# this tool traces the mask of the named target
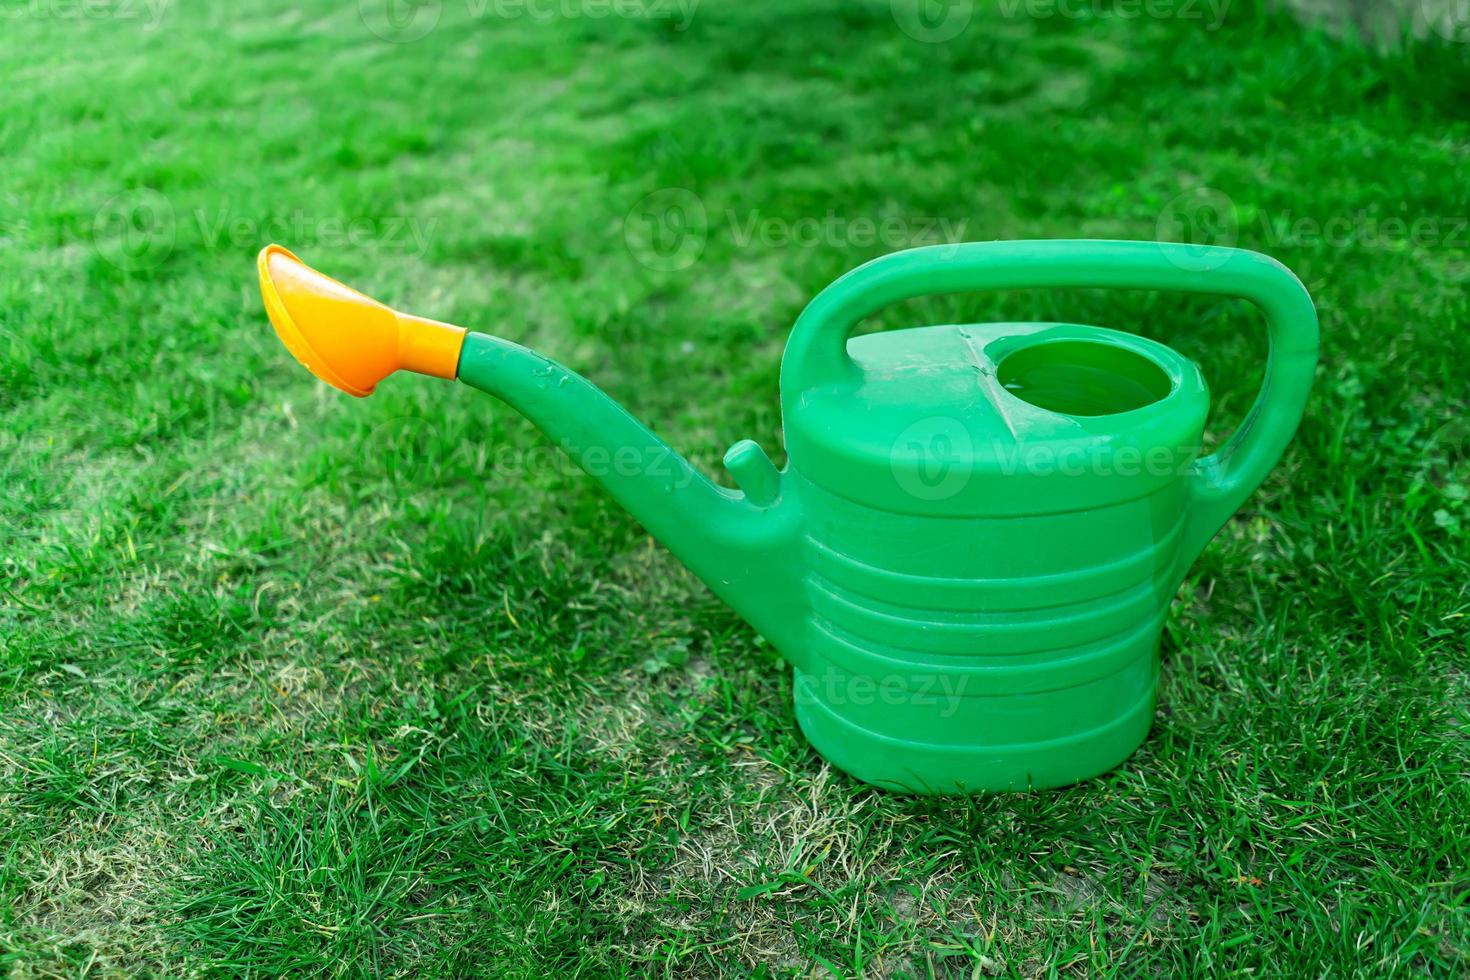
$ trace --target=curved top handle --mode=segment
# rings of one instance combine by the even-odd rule
[[[930,246],[891,254],[867,263],[834,282],[810,303],[795,325],[781,365],[782,402],[794,409],[804,391],[816,386],[857,380],[857,367],[847,352],[847,340],[862,320],[893,303],[925,295],[1039,287],[1149,289],[1238,297],[1260,308],[1268,324],[1270,352],[1262,389],[1244,422],[1218,452],[1195,463],[1190,474],[1195,502],[1187,528],[1186,553],[1191,560],[1272,469],[1296,430],[1314,376],[1318,346],[1316,310],[1304,286],[1284,265],[1260,253],[1230,248],[1141,241],[1045,240],[987,242]]]

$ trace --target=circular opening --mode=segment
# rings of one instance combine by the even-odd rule
[[[1133,411],[1158,401],[1168,395],[1172,387],[1169,378],[1159,366],[1144,356],[1114,345],[1083,341],[1060,341],[1029,346],[1003,358],[998,367],[998,377],[1005,389],[1020,399],[1048,411],[1077,416],[1098,416]]]

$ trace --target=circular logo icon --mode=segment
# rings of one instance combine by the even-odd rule
[[[175,247],[177,231],[175,211],[171,201],[159,192],[145,188],[122,193],[109,200],[95,215],[93,225],[93,243],[98,252],[106,261],[125,271],[143,271],[155,268],[166,260]]]
[[[1209,271],[1222,265],[1231,253],[1219,251],[1217,247],[1232,247],[1237,243],[1239,226],[1238,214],[1232,199],[1221,191],[1208,187],[1198,187],[1177,195],[1166,204],[1156,223],[1157,241],[1185,246],[1169,248],[1166,253],[1172,263],[1189,271]]]
[[[954,40],[967,29],[974,16],[974,0],[890,0],[892,16],[901,30],[911,38],[922,43],[939,44]]]
[[[666,272],[681,271],[693,265],[702,255],[707,243],[709,230],[708,215],[703,201],[691,191],[680,188],[668,188],[652,192],[637,202],[624,219],[623,230],[625,242],[630,253],[640,264],[655,271]]]
[[[969,462],[973,454],[973,440],[969,431],[957,419],[944,416],[934,416],[917,421],[905,429],[895,441],[890,454],[890,466],[897,485],[913,498],[925,501],[939,501],[951,498],[963,490],[971,478]]]
[[[1470,43],[1470,0],[1419,0],[1419,10],[1422,20],[1429,30],[1449,41],[1456,43]]]
[[[358,0],[359,17],[364,26],[375,36],[391,43],[410,43],[428,36],[438,25],[442,10],[441,0]]]
[[[354,434],[359,450],[355,465],[377,477],[381,476],[399,492],[411,493],[441,486],[446,480],[445,469],[454,464],[444,446],[444,434],[440,425],[435,419],[417,415],[401,414],[370,422],[365,419],[357,426]]]
[[[1470,458],[1470,422],[1463,419],[1455,419],[1440,427],[1432,437],[1430,443],[1436,456],[1443,457],[1445,464],[1452,470]]]

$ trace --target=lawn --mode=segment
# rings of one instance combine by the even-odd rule
[[[1382,55],[1254,6],[999,3],[918,19],[903,0],[661,3],[637,17],[604,4],[439,3],[391,20],[378,2],[36,3],[9,5],[0,37],[0,611],[0,968],[18,977],[187,974],[1028,976],[1100,974],[1452,975],[1470,957],[1470,655],[1470,429],[1465,422],[1470,354],[1470,46],[1443,30]],[[1065,790],[967,799],[913,799],[871,790],[823,764],[794,727],[789,667],[519,416],[464,387],[403,375],[362,403],[319,385],[280,347],[260,308],[252,259],[269,240],[391,303],[525,342],[586,373],[712,476],[727,445],[752,436],[781,457],[776,376],[786,334],[807,298],[854,264],[896,248],[938,241],[1037,237],[1186,238],[1262,249],[1294,268],[1319,304],[1324,350],[1310,409],[1283,463],[1197,562],[1170,612],[1157,721],[1143,749],[1110,775]],[[1215,396],[1212,445],[1238,423],[1260,383],[1265,331],[1248,307],[1165,294],[1065,291],[915,301],[884,314],[881,325],[1056,318],[1135,330],[1199,360]]]

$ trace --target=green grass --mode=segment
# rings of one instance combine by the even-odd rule
[[[1096,974],[1451,975],[1470,953],[1470,760],[1467,756],[1470,433],[1466,433],[1470,231],[1470,45],[1420,44],[1380,57],[1237,3],[1216,31],[1188,18],[1037,17],[986,7],[950,42],[915,42],[879,0],[704,1],[691,21],[471,17],[480,6],[445,2],[437,29],[413,43],[385,43],[363,28],[353,3],[263,1],[169,6],[157,24],[33,5],[0,35],[0,242],[0,968],[22,977],[201,973],[577,976]],[[1199,560],[1169,617],[1159,718],[1145,747],[1109,776],[1057,792],[934,802],[874,793],[823,764],[794,728],[789,676],[770,649],[504,406],[443,383],[400,377],[364,403],[325,390],[289,359],[266,325],[253,284],[253,253],[278,238],[318,266],[402,306],[523,340],[586,372],[712,474],[725,447],[745,435],[779,448],[776,374],[786,331],[806,299],[841,272],[942,222],[969,238],[1201,235],[1269,251],[1298,271],[1322,310],[1323,360],[1309,413],[1284,463]],[[1264,331],[1245,309],[1164,295],[1079,292],[918,301],[888,313],[885,324],[1060,317],[1139,330],[1201,361],[1216,397],[1212,442],[1238,422],[1259,381]],[[679,187],[706,209],[702,253],[684,269],[640,262],[646,194]],[[840,228],[815,246],[746,233],[751,218],[827,220],[896,219],[883,243]]]

